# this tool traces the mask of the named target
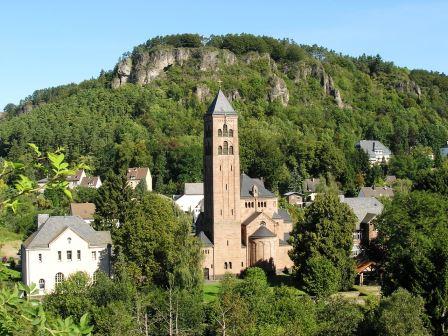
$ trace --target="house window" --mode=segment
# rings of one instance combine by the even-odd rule
[[[226,261],[224,264],[224,269],[227,269],[228,267],[228,265]]]
[[[230,146],[229,149],[229,154],[231,155],[235,154],[233,152],[233,146]]]
[[[222,155],[223,152],[222,147],[223,146],[219,146],[218,149],[218,155]]]
[[[229,241],[227,239],[227,246],[229,246]]]
[[[92,259],[95,260],[97,259],[97,256],[96,251],[92,251]]]
[[[70,261],[72,260],[72,252],[73,251],[69,250],[67,252],[67,260]]]
[[[63,279],[64,281],[64,277],[63,273],[60,272],[56,274],[55,277],[55,284],[57,285],[61,283],[62,283]]]
[[[40,279],[39,282],[39,289],[41,290],[45,290],[45,281],[44,279]]]
[[[77,250],[77,260],[81,260],[81,250]]]
[[[241,262],[241,267],[244,267],[244,262]]]
[[[231,171],[233,171],[233,166],[231,164]]]
[[[221,137],[222,137],[222,131],[220,128],[218,131],[218,136]]]
[[[229,262],[229,268],[232,269],[232,262]]]
[[[260,207],[260,202],[259,203],[258,201],[257,206]]]
[[[228,136],[228,128],[226,124],[224,124],[223,127],[223,136],[226,137]]]
[[[38,257],[39,262],[42,262],[42,253],[41,255],[39,252]]]
[[[58,251],[58,261],[61,261],[62,259],[62,252],[60,251]]]
[[[223,154],[226,155],[228,154],[228,142],[226,141],[224,141]]]
[[[233,209],[231,209],[231,215],[235,214],[234,213]]]
[[[228,187],[227,189],[227,184],[225,184],[225,188],[227,191]]]
[[[266,226],[266,223],[263,221],[261,221],[260,224],[260,226]]]
[[[249,207],[248,206],[247,202],[245,202],[245,208]]]
[[[251,202],[251,207],[254,208],[254,202]]]
[[[231,128],[229,131],[229,137],[233,137],[233,131]]]
[[[265,203],[264,201],[264,207],[268,206],[267,205],[266,201]]]
[[[71,244],[71,239],[69,236],[67,239],[67,243],[70,244]]]

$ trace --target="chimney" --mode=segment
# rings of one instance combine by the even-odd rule
[[[45,223],[48,219],[51,216],[48,214],[38,214],[37,217],[37,228],[39,229],[41,225]]]

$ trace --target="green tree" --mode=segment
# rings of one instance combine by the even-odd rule
[[[418,191],[396,195],[391,203],[387,204],[383,213],[378,220],[379,242],[384,253],[383,267],[385,267],[383,289],[386,294],[391,294],[400,287],[404,288],[414,295],[423,298],[427,312],[430,317],[437,334],[442,334],[447,324],[447,317],[445,312],[448,300],[448,289],[446,285],[448,277],[448,269],[444,264],[448,257],[448,200],[441,195]]]
[[[296,224],[293,231],[291,240],[293,248],[290,254],[295,266],[295,273],[300,285],[304,285],[306,279],[310,279],[310,274],[315,273],[321,273],[321,271],[315,263],[308,260],[317,257],[322,257],[330,261],[335,268],[340,274],[341,281],[339,286],[331,288],[342,289],[350,288],[353,282],[354,276],[354,263],[350,256],[353,241],[352,235],[355,228],[356,218],[352,211],[347,205],[340,202],[338,196],[334,194],[324,194],[316,197],[315,202],[305,209],[304,219]],[[307,275],[307,271],[312,273]]]
[[[377,313],[375,327],[377,335],[392,336],[419,336],[430,335],[430,333],[425,326],[424,300],[419,297],[414,297],[407,291],[403,289],[399,289],[381,301]]]
[[[301,278],[303,288],[310,294],[319,297],[326,297],[338,291],[341,287],[341,273],[333,264],[330,260],[320,255],[309,258],[306,262],[303,268],[303,275]]]

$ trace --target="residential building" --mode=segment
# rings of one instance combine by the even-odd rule
[[[87,223],[77,216],[59,216],[39,215],[37,229],[21,246],[22,270],[22,280],[27,286],[33,283],[38,286],[40,295],[51,292],[56,285],[74,273],[82,271],[93,277],[94,273],[99,270],[111,275],[111,246],[112,242],[110,232],[106,231],[96,231]]]
[[[341,202],[346,203],[353,211],[357,218],[355,230],[353,234],[353,239],[352,256],[356,257],[361,254],[364,245],[368,244],[373,239],[377,238],[377,231],[374,225],[374,219],[383,212],[384,205],[374,197],[356,197],[350,198],[341,196]]]
[[[387,197],[389,198],[394,196],[394,192],[392,188],[387,186],[381,187],[379,187],[374,185],[371,187],[361,187],[358,197],[374,197],[378,198],[383,197]]]
[[[319,185],[320,185],[320,178],[316,178],[312,177],[314,178],[308,178],[304,180],[302,186],[302,190],[303,204],[306,206],[312,203],[315,199],[318,194],[317,190]]]
[[[68,187],[69,189],[73,189],[77,187],[81,187],[92,188],[98,189],[102,184],[101,180],[99,176],[87,176],[85,171],[83,170],[79,170],[73,175],[68,175],[66,179],[69,183]],[[39,181],[39,183],[46,183],[44,178],[44,180]]]
[[[87,176],[82,179],[80,184],[78,185],[81,187],[89,188],[93,188],[97,189],[101,187],[102,183],[101,178],[98,176]]]
[[[292,192],[288,192],[283,195],[285,197],[289,204],[301,207],[303,206],[303,197],[301,193],[300,192],[290,191]]]
[[[70,214],[73,216],[77,216],[84,220],[85,222],[91,224],[94,220],[94,216],[96,208],[94,203],[71,203],[70,206]]]
[[[440,154],[442,158],[444,158],[448,157],[448,140],[447,142],[444,146],[440,148]]]
[[[82,179],[87,176],[84,170],[77,170],[74,175],[68,175],[66,179],[69,183],[68,187],[69,189],[73,189],[81,184]]]
[[[204,193],[203,182],[198,183],[185,183],[184,188],[184,194],[179,197],[175,199],[175,203],[185,212],[192,213],[195,221],[203,210],[203,205]]]
[[[205,256],[203,264],[204,277],[216,279],[222,277],[226,273],[238,274],[247,267],[257,265],[269,268],[274,271],[280,271],[293,266],[288,254],[291,247],[288,243],[289,234],[292,229],[292,221],[286,210],[278,208],[278,198],[266,188],[262,179],[252,178],[240,171],[238,124],[238,115],[220,89],[204,118],[204,212],[197,221],[197,234],[203,244],[203,252]]]
[[[384,162],[387,163],[389,160],[392,154],[389,148],[377,140],[360,140],[356,145],[357,148],[366,152],[369,158],[369,162],[372,164],[376,164]]]
[[[144,183],[147,191],[152,191],[152,177],[150,171],[148,167],[135,167],[131,168],[128,168],[127,173],[127,177],[128,185],[133,189],[135,189],[140,183]]]

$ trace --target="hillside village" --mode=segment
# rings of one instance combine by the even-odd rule
[[[448,124],[444,115],[445,75],[406,70],[376,57],[348,57],[314,46],[300,46],[290,41],[244,35],[213,36],[206,40],[192,33],[151,39],[121,58],[114,69],[82,84],[39,91],[16,106],[9,106],[0,122],[0,289],[5,308],[0,308],[0,335],[4,316],[26,317],[22,334],[33,334],[37,328],[53,331],[66,323],[66,329],[86,335],[151,335],[443,335],[448,325],[446,314],[448,267],[448,240]],[[48,129],[44,137],[38,131]],[[86,118],[96,122],[84,124]]]
[[[293,223],[287,210],[279,208],[279,198],[266,188],[262,179],[250,177],[239,171],[238,116],[223,92],[219,91],[205,116],[204,127],[205,183],[185,183],[184,195],[173,195],[174,203],[183,211],[192,215],[194,230],[202,245],[204,279],[209,280],[221,279],[226,273],[239,275],[248,267],[259,265],[270,265],[276,273],[291,272],[293,264],[288,254],[291,247],[289,240]],[[56,285],[72,274],[81,271],[93,276],[99,269],[110,276],[112,272],[111,263],[112,243],[110,232],[92,230],[96,205],[92,203],[70,203],[70,214],[63,216],[38,215],[36,231],[23,242],[21,250],[22,279],[26,285],[39,284],[39,295],[53,291]],[[365,273],[374,274],[374,268],[364,251],[378,234],[374,224],[376,217],[380,215],[384,207],[380,200],[384,197],[393,197],[393,183],[395,177],[389,176],[385,179],[392,185],[383,187],[362,187],[358,197],[339,196],[341,202],[347,204],[356,216],[357,220],[353,236],[352,257],[357,260],[357,274],[359,279],[364,279]],[[289,204],[301,208],[310,206],[319,194],[323,193],[325,186],[319,178],[304,179],[301,191],[289,191],[283,195]],[[366,152],[372,165],[387,163],[391,156],[390,150],[378,141],[361,140],[356,147]],[[148,167],[127,168],[126,176],[127,184],[132,190],[142,186],[145,191],[152,191],[152,177]],[[99,189],[102,179],[98,176],[88,176],[85,170],[78,170],[76,174],[67,176],[68,189],[80,187]],[[361,285],[364,280],[357,280]],[[38,181],[41,185],[45,180]]]

